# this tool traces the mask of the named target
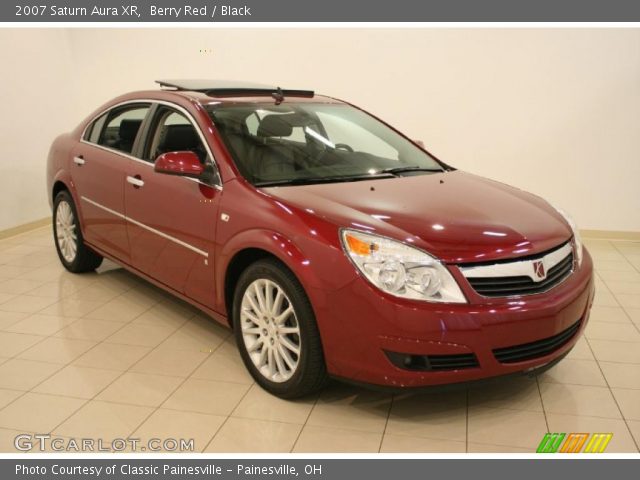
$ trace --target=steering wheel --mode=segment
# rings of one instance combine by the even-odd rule
[[[349,152],[353,153],[354,151],[354,150],[350,145],[342,143],[339,143],[335,144],[335,149],[343,149]]]

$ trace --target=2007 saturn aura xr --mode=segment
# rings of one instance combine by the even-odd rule
[[[48,194],[53,210],[55,244],[62,264],[73,273],[96,270],[104,256],[232,327],[245,365],[261,387],[283,398],[298,397],[319,389],[332,377],[360,384],[397,389],[463,383],[550,367],[569,352],[585,328],[594,293],[592,262],[570,217],[535,195],[450,167],[386,123],[348,103],[307,91],[240,83],[187,80],[159,82],[161,89],[125,94],[100,107],[73,131],[54,140],[48,159]]]

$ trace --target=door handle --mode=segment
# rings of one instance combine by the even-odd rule
[[[137,176],[127,176],[126,179],[128,183],[132,185],[136,188],[139,188],[144,186],[144,182],[139,175],[135,175]]]
[[[85,161],[82,155],[78,155],[80,156],[74,156],[73,161],[76,165],[81,166],[85,164]]]

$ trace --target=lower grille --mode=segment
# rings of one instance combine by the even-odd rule
[[[527,276],[497,277],[469,277],[467,279],[476,292],[481,295],[487,297],[499,297],[519,295],[528,295],[538,293],[542,293],[552,288],[560,283],[570,275],[573,269],[573,254],[571,253],[550,269],[545,279],[539,282],[536,282]]]
[[[472,353],[466,354],[438,355],[421,355],[405,354],[385,351],[386,354],[389,359],[396,367],[407,370],[422,371],[442,371],[475,368],[479,366],[476,356]]]
[[[580,320],[568,328],[556,335],[544,339],[529,343],[504,348],[494,349],[493,353],[497,360],[502,363],[514,363],[533,359],[550,354],[564,345],[576,334],[580,326]]]

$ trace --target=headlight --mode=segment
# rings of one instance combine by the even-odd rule
[[[581,265],[583,256],[583,246],[579,231],[572,217],[567,213],[561,209],[554,207],[565,219],[569,225],[572,231],[573,236],[574,248],[578,267]]]
[[[385,292],[398,297],[434,302],[466,303],[465,297],[454,279],[446,267],[433,257],[422,251],[391,239],[354,230],[343,229],[341,233],[343,248],[360,272],[374,285]]]

